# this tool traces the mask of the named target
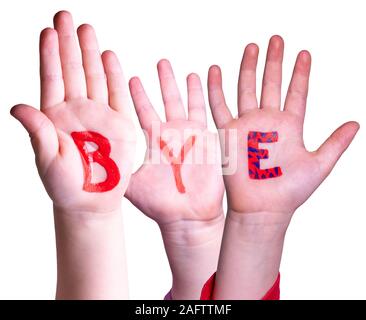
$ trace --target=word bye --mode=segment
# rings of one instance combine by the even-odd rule
[[[71,135],[78,149],[81,156],[84,172],[84,179],[83,190],[90,192],[105,192],[113,189],[120,181],[120,175],[119,170],[115,162],[109,157],[111,150],[110,144],[107,138],[98,133],[90,131],[84,131],[82,132],[72,132]],[[105,181],[97,183],[92,183],[92,172],[91,165],[93,162],[101,165],[106,170],[106,177]],[[86,142],[91,142],[96,144],[98,148],[97,150],[91,152],[87,150]]]
[[[252,179],[266,179],[271,178],[278,177],[282,175],[282,171],[280,167],[275,167],[267,169],[260,169],[260,159],[268,159],[269,155],[267,149],[259,149],[258,143],[273,143],[278,141],[278,134],[276,131],[270,132],[262,132],[250,131],[248,134],[248,165],[249,177]]]

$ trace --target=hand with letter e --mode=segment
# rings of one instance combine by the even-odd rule
[[[222,88],[222,80],[220,68],[214,65],[209,69],[208,82],[208,89],[211,111],[217,127],[220,131],[222,153],[227,158],[222,165],[236,168],[235,174],[223,174],[228,200],[228,210],[217,273],[206,285],[206,289],[211,286],[211,299],[258,299],[265,298],[267,292],[274,284],[278,286],[280,261],[286,230],[296,209],[304,203],[329,174],[342,154],[348,147],[360,127],[357,122],[349,122],[342,125],[315,151],[310,152],[304,147],[303,130],[311,61],[310,52],[302,51],[298,54],[283,109],[281,109],[281,90],[284,43],[281,37],[273,36],[269,43],[262,85],[261,101],[258,103],[256,95],[256,70],[259,48],[254,44],[249,44],[245,49],[240,69],[238,85],[238,118],[233,118],[226,104]],[[236,139],[230,139],[229,131],[236,131]]]

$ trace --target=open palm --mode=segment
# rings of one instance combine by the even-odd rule
[[[207,131],[205,107],[202,89],[199,77],[193,73],[187,78],[188,96],[188,119],[176,84],[170,63],[166,60],[161,60],[158,65],[160,84],[164,103],[167,122],[162,122],[151,104],[138,77],[130,80],[130,91],[142,129],[145,131],[148,145],[145,162],[132,177],[125,196],[137,207],[147,215],[159,223],[167,223],[182,220],[208,220],[216,218],[221,212],[222,200],[224,189],[221,173],[220,159],[216,159],[219,152],[214,134]],[[185,143],[189,144],[184,159],[178,160],[182,147]],[[179,164],[175,173],[171,163],[177,160]],[[171,151],[171,158],[167,155]]]
[[[29,133],[36,156],[36,162],[42,180],[48,193],[56,206],[81,211],[109,212],[119,207],[121,199],[127,187],[131,173],[135,142],[134,129],[126,108],[128,104],[126,86],[118,60],[114,53],[108,51],[100,55],[94,30],[88,25],[79,26],[78,32],[81,54],[76,38],[71,15],[67,12],[59,12],[54,19],[55,29],[47,28],[41,33],[40,40],[41,84],[41,110],[23,105],[15,106],[11,112],[23,125]],[[119,169],[120,179],[117,185],[106,192],[100,192],[97,197],[94,193],[83,191],[84,173],[82,158],[70,133],[86,131],[99,134],[106,138],[111,148],[110,157]],[[106,179],[106,173],[101,166],[94,165],[91,169],[92,181],[97,183]],[[90,152],[95,151],[100,146],[89,143],[87,147]]]
[[[238,118],[233,118],[226,104],[222,88],[221,70],[216,65],[210,68],[208,81],[210,105],[216,126],[226,132],[221,136],[226,138],[221,139],[223,152],[229,155],[227,165],[236,168],[235,173],[223,176],[225,183],[231,210],[243,213],[266,211],[271,212],[292,212],[303,203],[328,175],[339,158],[351,142],[359,127],[357,123],[353,122],[346,123],[336,130],[322,145],[317,151],[310,152],[305,149],[303,138],[303,129],[311,61],[310,54],[306,51],[299,52],[283,110],[281,110],[281,86],[282,78],[283,40],[278,36],[273,36],[270,41],[268,49],[262,88],[261,100],[259,106],[256,97],[256,68],[258,56],[258,47],[254,44],[248,45],[244,53],[240,71],[238,86]],[[252,172],[257,170],[255,166],[253,171],[249,172],[248,148],[253,152],[262,152],[257,149],[267,149],[269,153],[268,159],[259,160],[260,170],[281,167],[269,173],[257,176]],[[250,148],[253,144],[248,144],[248,136],[249,132],[275,133],[277,141],[268,141],[264,144],[260,143],[254,148]],[[233,129],[236,133],[237,139],[230,140],[226,137],[229,129]]]

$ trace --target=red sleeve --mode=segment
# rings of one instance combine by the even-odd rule
[[[201,296],[200,300],[212,300],[212,295],[214,287],[216,273],[214,273],[204,285],[201,292]],[[278,274],[278,276],[274,284],[264,296],[261,300],[279,300],[280,298],[280,274]]]

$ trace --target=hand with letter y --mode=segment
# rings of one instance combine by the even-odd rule
[[[167,122],[162,122],[148,98],[139,79],[135,77],[130,80],[130,91],[141,126],[144,131],[147,142],[146,158],[143,165],[133,174],[125,196],[145,214],[157,222],[160,228],[172,272],[173,282],[170,297],[174,299],[199,299],[202,286],[212,272],[216,270],[222,235],[224,220],[222,205],[224,187],[222,179],[220,159],[220,147],[216,136],[207,130],[204,98],[200,80],[196,74],[190,74],[187,79],[188,99],[188,116],[187,118],[170,63],[166,60],[161,60],[158,64],[158,71]]]
[[[256,94],[256,68],[258,56],[258,48],[254,43],[246,46],[241,65],[238,86],[238,118],[233,118],[226,104],[222,88],[221,70],[215,65],[209,69],[208,86],[210,106],[217,128],[221,130],[221,142],[222,152],[229,160],[225,165],[238,168],[234,174],[223,175],[228,201],[228,210],[217,273],[205,286],[203,298],[224,299],[257,299],[278,297],[279,289],[279,269],[286,230],[296,209],[306,201],[332,170],[337,161],[350,144],[359,127],[357,122],[349,122],[342,125],[315,152],[310,152],[305,149],[303,138],[303,129],[311,61],[310,54],[306,51],[299,52],[283,109],[281,107],[282,62],[284,47],[283,40],[278,36],[273,36],[269,43],[262,87],[261,101],[258,105]],[[237,132],[237,140],[231,140],[228,134],[229,130]],[[272,287],[271,292],[278,292],[271,296],[265,294]]]
[[[41,106],[40,110],[24,105],[18,105],[12,108],[11,114],[18,119],[29,133],[35,154],[38,171],[46,190],[53,202],[57,250],[57,299],[122,299],[128,296],[126,265],[123,238],[123,225],[121,209],[121,201],[127,187],[131,175],[135,144],[135,134],[128,108],[128,90],[116,55],[109,50],[100,55],[94,29],[88,25],[83,25],[78,28],[78,43],[71,16],[68,12],[63,11],[56,14],[54,20],[54,27],[43,30],[40,37],[40,58]]]

